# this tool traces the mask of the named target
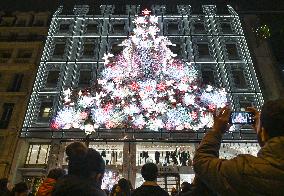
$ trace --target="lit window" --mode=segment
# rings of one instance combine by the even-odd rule
[[[48,156],[49,156],[50,146],[49,144],[30,144],[29,146],[29,150],[27,155],[25,164],[28,165],[43,165],[47,164]]]
[[[42,102],[40,109],[38,120],[40,122],[48,122],[51,115],[52,108],[53,104],[52,102]]]

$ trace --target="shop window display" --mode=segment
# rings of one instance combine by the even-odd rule
[[[47,159],[49,155],[50,145],[46,144],[30,144],[28,153],[27,155],[25,164],[28,165],[43,165],[47,164]]]
[[[191,160],[193,158],[194,146],[188,145],[177,144],[177,145],[166,144],[160,143],[162,144],[147,144],[139,145],[137,146],[137,150],[136,165],[141,166],[148,162],[152,162],[162,166],[173,166],[171,165],[180,166],[191,166],[192,163]]]

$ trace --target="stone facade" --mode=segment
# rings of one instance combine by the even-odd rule
[[[0,177],[8,177],[11,171],[12,163],[13,158],[20,158],[15,156],[16,147],[19,143],[18,136],[20,128],[21,130],[27,104],[34,80],[44,44],[44,38],[46,37],[48,28],[47,27],[49,17],[49,13],[23,12],[15,12],[11,14],[7,14],[4,12],[0,12],[0,77],[0,116],[1,120],[0,121]]]

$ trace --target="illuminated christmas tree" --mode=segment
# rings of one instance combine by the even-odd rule
[[[78,92],[73,92],[69,89],[65,91],[64,107],[60,110],[52,121],[51,127],[57,129],[62,129],[79,128],[89,133],[98,128],[126,128],[158,130],[160,129],[173,130],[182,130],[186,129],[197,130],[201,128],[212,126],[212,109],[223,107],[227,102],[225,90],[206,85],[200,84],[197,79],[197,71],[194,65],[176,58],[169,48],[172,44],[168,38],[159,35],[158,18],[149,14],[149,10],[144,10],[143,15],[135,19],[136,28],[134,29],[133,34],[129,39],[124,40],[121,44],[124,48],[122,52],[115,56],[109,53],[104,56],[104,68],[95,86]]]

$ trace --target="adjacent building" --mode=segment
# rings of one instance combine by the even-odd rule
[[[48,29],[49,12],[18,12],[10,13],[0,12],[0,177],[7,177],[10,171],[15,150],[18,143],[18,134],[21,129],[24,118],[27,105],[32,88],[42,52]]]

